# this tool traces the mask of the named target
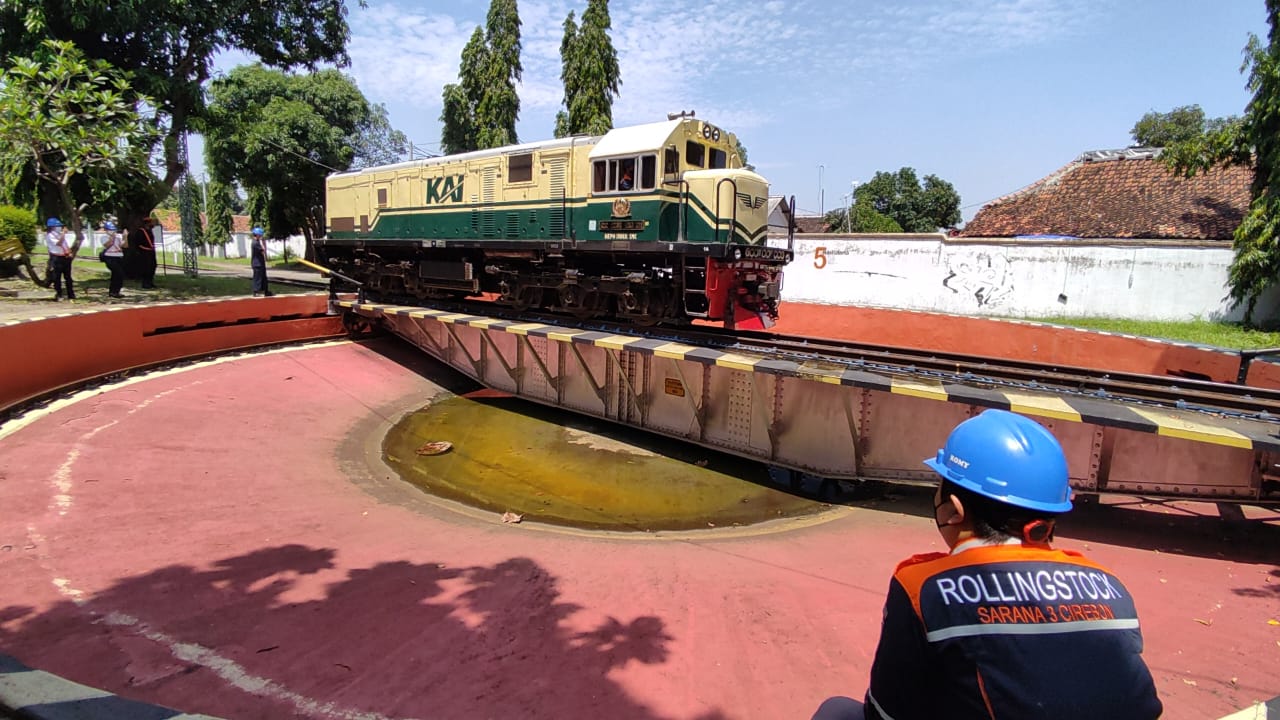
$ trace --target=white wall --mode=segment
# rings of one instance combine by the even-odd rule
[[[250,237],[249,233],[233,233],[229,242],[221,248],[214,247],[211,252],[213,257],[240,258],[249,257]],[[303,258],[305,251],[305,237],[300,235],[291,237],[284,241],[273,239],[268,239],[268,258],[273,260],[283,257],[286,244],[294,256]],[[163,244],[166,260],[171,264],[181,264],[183,250],[181,234],[175,231],[165,231],[163,235]]]
[[[783,300],[844,305],[867,305],[963,314],[1017,317],[1089,316],[1155,320],[1241,320],[1244,308],[1231,310],[1227,296],[1227,271],[1233,256],[1230,243],[1112,240],[1026,240],[949,238],[942,235],[807,235],[796,235],[796,258],[785,270]],[[1253,321],[1260,322],[1275,315],[1280,293],[1270,291],[1259,303]],[[785,238],[770,238],[770,245],[785,245]]]

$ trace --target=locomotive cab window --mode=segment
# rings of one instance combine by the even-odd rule
[[[639,190],[652,190],[656,182],[656,155],[593,161],[592,192],[631,192]]]
[[[639,185],[640,189],[651,190],[656,186],[656,155],[645,155],[640,158],[641,162],[641,168]]]
[[[723,149],[712,148],[710,154],[710,163],[709,168],[714,169],[723,169],[727,168],[727,154]]]
[[[705,167],[705,147],[700,143],[693,141],[688,141],[686,145],[686,158],[689,165],[695,167],[701,168]]]
[[[636,165],[634,158],[627,158],[618,161],[618,176],[619,178],[617,188],[620,191],[629,191],[635,189]]]
[[[512,155],[508,156],[508,183],[527,182],[533,181],[532,170],[532,153],[524,153],[526,154]]]
[[[593,192],[605,192],[607,187],[607,163],[604,161],[596,161],[593,165],[593,185],[592,183]]]
[[[679,173],[679,165],[680,159],[679,152],[674,146],[665,148],[664,155],[664,175],[675,175]]]

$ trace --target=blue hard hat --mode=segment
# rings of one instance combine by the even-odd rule
[[[253,227],[251,233],[256,236],[265,234],[263,228],[259,227]]]
[[[924,463],[945,478],[959,486],[1001,503],[1023,508],[1054,513],[1066,512],[1072,508],[1067,464],[1061,445],[1047,429],[1033,420],[1005,410],[990,409],[961,423],[953,430],[935,458],[926,459]]]
[[[62,222],[56,217],[50,217],[45,224],[47,228],[59,227],[63,226]]]
[[[105,223],[105,229],[109,231],[114,231],[117,229],[116,225],[112,222],[109,221]]]

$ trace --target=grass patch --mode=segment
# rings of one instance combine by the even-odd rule
[[[1089,318],[1055,317],[1051,318],[1023,318],[1031,321],[1132,335],[1208,345],[1229,349],[1248,350],[1280,347],[1280,332],[1266,331],[1246,328],[1238,323],[1199,320],[1183,322],[1130,320],[1113,318]]]
[[[172,269],[166,275],[162,269],[156,273],[154,290],[140,290],[138,280],[126,279],[124,287],[126,298],[135,301],[174,301],[251,295],[251,278],[202,275],[192,278]],[[79,304],[92,304],[107,303],[110,274],[103,263],[81,257],[72,262],[72,272]],[[40,288],[26,279],[13,277],[0,280],[0,289],[4,289],[39,294],[38,300],[52,298],[53,290]],[[318,292],[313,289],[277,283],[270,283],[272,292],[279,295]],[[43,274],[45,257],[37,261],[33,256],[33,261]]]

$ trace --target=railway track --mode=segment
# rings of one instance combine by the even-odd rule
[[[1070,395],[1106,401],[1199,412],[1219,416],[1280,424],[1280,390],[1216,382],[1194,378],[1107,371],[1071,366],[930,351],[829,339],[779,335],[758,331],[728,330],[712,326],[672,327],[644,327],[597,320],[583,321],[552,313],[517,312],[489,301],[435,302],[430,307],[450,312],[471,313],[513,321],[533,322],[629,335],[800,362],[824,362],[845,365],[852,369],[974,387]]]

